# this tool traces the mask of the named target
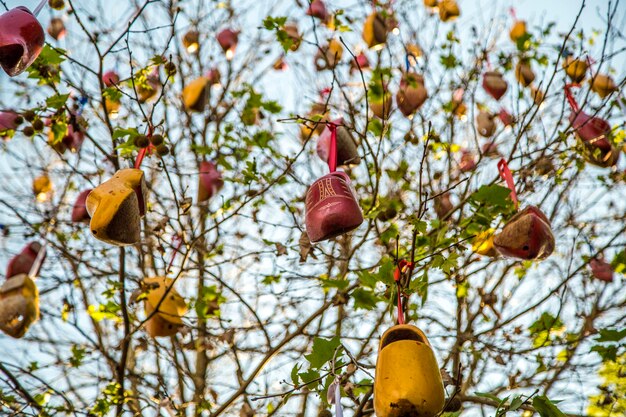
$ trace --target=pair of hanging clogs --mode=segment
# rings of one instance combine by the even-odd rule
[[[45,259],[45,250],[39,242],[31,242],[18,254],[9,261],[6,273],[6,280],[0,289],[0,330],[9,335],[16,338],[21,338],[32,324],[39,318],[39,295],[37,287],[33,279],[29,274],[36,276],[42,263]],[[36,262],[39,266],[33,271]],[[39,261],[36,259],[40,256]]]

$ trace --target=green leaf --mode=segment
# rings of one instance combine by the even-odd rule
[[[354,300],[354,306],[355,310],[363,309],[368,310],[373,310],[376,306],[377,302],[381,301],[379,297],[376,296],[374,292],[366,289],[360,288],[356,288],[352,293],[352,297]]]
[[[72,356],[68,359],[72,367],[79,367],[82,363],[86,353],[86,348],[82,347],[75,344],[71,347]]]
[[[296,364],[292,369],[291,374],[291,378],[294,385],[299,385],[299,376],[298,372],[301,368],[301,366],[300,364]]]
[[[599,337],[595,340],[598,342],[616,342],[626,338],[626,328],[621,330],[611,329],[600,329],[599,333]]]
[[[318,379],[320,378],[320,374],[318,371],[311,369],[307,370],[309,371],[299,373],[299,376],[303,383],[306,383],[308,388],[311,389],[315,389],[316,387],[319,383]]]
[[[66,53],[66,51],[60,48],[53,48],[46,44],[42,49],[37,59],[41,64],[46,65],[58,65],[65,61],[64,55],[61,55]]]
[[[57,109],[57,110],[64,106],[69,97],[69,94],[57,94],[55,95],[50,97],[46,99],[46,103],[47,107]]]
[[[304,357],[309,361],[311,369],[318,369],[333,358],[335,351],[340,345],[340,340],[338,336],[331,339],[325,339],[316,337],[313,342],[312,352]]]
[[[605,346],[599,345],[595,345],[590,349],[592,352],[596,352],[602,357],[603,361],[616,361],[618,349],[617,345],[611,345]]]
[[[320,278],[321,283],[324,290],[327,291],[332,288],[335,288],[339,290],[343,290],[347,288],[349,284],[349,281],[344,279],[328,279]]]
[[[509,411],[515,411],[519,409],[524,402],[524,400],[520,397],[522,396],[515,396],[511,402],[508,408]]]
[[[450,69],[454,68],[460,65],[460,61],[458,60],[457,60],[456,56],[451,53],[447,55],[442,55],[440,58],[440,62],[445,68]]]
[[[368,271],[361,271],[357,272],[359,283],[363,286],[372,289],[374,289],[378,281],[375,275],[371,273]]]
[[[566,415],[558,409],[556,405],[545,396],[538,396],[533,399],[533,406],[540,415],[542,417],[566,417]]]
[[[67,134],[68,130],[68,126],[65,120],[56,118],[58,119],[54,119],[51,126],[51,130],[53,134],[53,139],[52,144],[56,144],[60,143]]]
[[[487,398],[497,402],[500,403],[503,401],[498,397],[493,394],[489,393],[481,392],[475,392],[475,395],[481,397]]]
[[[505,207],[509,205],[511,201],[510,202],[509,196],[511,192],[508,188],[495,184],[493,185],[486,185],[482,186],[470,196],[470,201],[501,207]]]
[[[139,133],[136,128],[116,128],[113,132],[112,138],[115,139],[122,138],[128,136],[132,139],[137,136],[139,135]]]

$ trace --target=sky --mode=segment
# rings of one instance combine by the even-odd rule
[[[501,8],[504,14],[509,7],[514,6],[517,17],[531,22],[552,21],[557,21],[557,32],[563,32],[568,30],[575,19],[581,2],[574,0],[524,0],[514,1],[472,0],[459,0],[463,16],[463,22],[470,22],[483,23],[486,16],[492,16],[494,8]],[[605,6],[609,0],[590,0],[586,2],[587,7],[582,16],[579,25],[586,31],[603,27],[602,17],[598,13],[599,6]],[[283,96],[284,92],[279,89],[268,89],[267,91],[271,98],[280,98],[292,103],[292,108],[296,108],[301,97],[290,94]],[[19,5],[25,5],[33,9],[38,2],[33,0],[20,2],[10,0],[5,2],[10,8]],[[3,85],[7,78],[4,74],[0,72],[0,94],[2,94]],[[263,8],[274,1],[264,0],[259,0],[259,8]],[[0,264],[8,258],[4,253],[0,244]],[[346,1],[330,1],[326,2],[331,5],[346,3]],[[621,65],[615,61],[613,65],[618,68],[626,68],[626,62]],[[42,21],[46,16],[47,10],[43,10],[42,15]],[[283,75],[276,75],[276,80],[280,80]],[[0,339],[0,348],[6,347]],[[421,4],[421,0],[415,0],[417,4]],[[626,7],[626,2],[622,2],[622,7]],[[271,74],[267,83],[271,84]],[[0,163],[3,158],[0,154]],[[115,15],[110,17],[115,20]],[[626,27],[623,23],[620,27]],[[0,217],[0,223],[4,220]]]

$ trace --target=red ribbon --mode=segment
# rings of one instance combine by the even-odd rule
[[[327,122],[327,126],[330,131],[331,135],[329,147],[328,165],[331,173],[336,171],[337,163],[337,154],[336,133],[337,125],[331,122]]]
[[[500,177],[506,182],[507,186],[511,191],[510,196],[514,203],[517,210],[519,207],[519,203],[516,192],[514,180],[511,172],[505,159],[501,159],[498,163],[498,168]]]
[[[406,272],[406,270],[412,271],[414,264],[405,260],[400,260],[394,272],[394,279],[396,283],[398,292],[397,295],[398,324],[404,324],[405,320],[403,307],[402,300],[402,295],[400,279],[402,274]]]
[[[183,238],[179,235],[175,235],[177,236],[174,236],[173,241],[177,241],[178,242],[175,248],[173,253],[172,253],[170,261],[166,270],[166,275],[170,270],[177,254],[183,242]]]
[[[577,84],[566,84],[564,88],[566,98],[572,110],[577,114],[580,110],[578,104],[573,96],[572,92],[571,91],[571,87],[579,87],[579,85]]]
[[[142,148],[139,152],[136,160],[134,166],[135,169],[139,169],[144,158],[148,148],[146,147],[147,148]]]

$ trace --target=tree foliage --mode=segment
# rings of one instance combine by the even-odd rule
[[[438,360],[446,391],[446,417],[471,415],[614,416],[623,415],[626,295],[620,290],[626,273],[625,155],[623,68],[625,45],[623,0],[578,5],[574,21],[518,20],[529,16],[510,17],[507,2],[459,2],[461,16],[453,20],[455,2],[400,0],[365,2],[326,0],[326,16],[302,0],[252,1],[150,0],[66,2],[58,9],[43,9],[39,21],[60,18],[68,31],[63,38],[50,36],[36,61],[23,75],[0,80],[0,109],[20,115],[21,125],[0,131],[1,188],[0,193],[0,264],[5,265],[30,241],[44,242],[47,256],[37,277],[41,317],[19,341],[0,335],[0,410],[11,415],[157,415],[188,416],[319,415],[332,408],[328,393],[339,383],[345,413],[356,416],[373,415],[372,395],[379,338],[397,319],[397,297],[401,292],[407,321],[425,331]],[[365,220],[355,231],[311,244],[305,229],[305,196],[309,186],[328,171],[316,143],[335,125],[355,141],[359,162],[346,168]],[[143,154],[146,208],[139,243],[118,247],[97,240],[86,223],[71,219],[79,193],[98,187],[121,169],[133,167]],[[501,158],[510,168],[520,207],[535,206],[546,216],[557,246],[545,261],[500,257],[489,242],[518,212],[509,184],[500,177]],[[146,309],[154,288],[185,298],[174,310],[184,314],[171,336],[151,337],[147,330],[155,314]],[[571,97],[584,113],[608,121],[607,150],[584,144]],[[484,73],[498,71],[508,87],[500,94],[484,89]],[[375,10],[385,30],[364,34],[364,23]],[[400,260],[411,261],[398,288],[393,275]],[[590,31],[584,22],[598,16],[604,27]],[[586,66],[580,79],[578,61]]]

